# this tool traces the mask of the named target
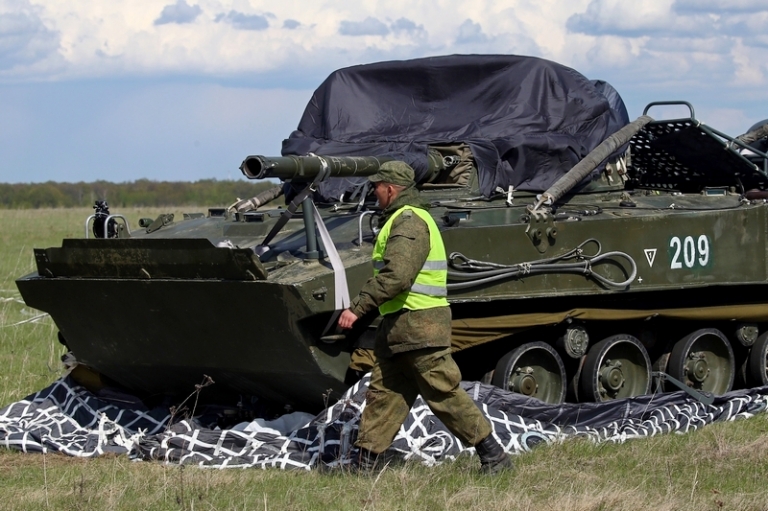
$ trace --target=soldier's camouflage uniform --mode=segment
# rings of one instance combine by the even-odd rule
[[[376,358],[366,399],[367,403],[360,424],[357,445],[374,453],[381,453],[388,448],[419,393],[439,419],[467,446],[473,446],[490,435],[491,429],[487,420],[465,391],[459,387],[461,377],[459,369],[450,354],[451,314],[449,307],[437,307],[421,310],[402,310],[384,316],[376,334],[375,352]],[[350,310],[359,317],[383,304],[411,286],[430,252],[429,231],[426,223],[407,209],[394,220],[384,255],[384,267],[364,285],[358,296],[352,300]],[[402,206],[424,207],[414,186],[402,191],[384,211],[378,225],[382,226]]]

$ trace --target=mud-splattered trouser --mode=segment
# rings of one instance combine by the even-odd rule
[[[399,353],[390,358],[377,357],[372,373],[356,445],[377,454],[383,452],[390,446],[400,427],[405,420],[419,393],[433,412],[466,446],[473,446],[491,434],[491,426],[480,410],[467,394],[459,385],[461,377],[460,370],[451,356],[449,347],[421,349]]]

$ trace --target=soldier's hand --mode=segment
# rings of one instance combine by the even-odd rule
[[[338,326],[344,329],[350,329],[355,322],[359,318],[349,309],[345,309],[341,314],[338,321]]]

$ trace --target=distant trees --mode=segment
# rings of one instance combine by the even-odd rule
[[[105,199],[111,207],[205,206],[209,207],[228,206],[239,198],[244,199],[252,197],[276,184],[271,182],[257,182],[237,180],[220,181],[215,179],[185,182],[154,181],[143,179],[134,182],[114,183],[105,181],[69,183],[50,182],[26,184],[10,184],[0,183],[0,209],[29,209],[40,208],[85,207],[92,206],[97,199]]]

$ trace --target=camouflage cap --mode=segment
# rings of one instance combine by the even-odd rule
[[[378,172],[368,177],[371,182],[384,182],[396,185],[407,186],[414,184],[415,178],[414,170],[406,163],[401,161],[388,161],[381,165]]]

